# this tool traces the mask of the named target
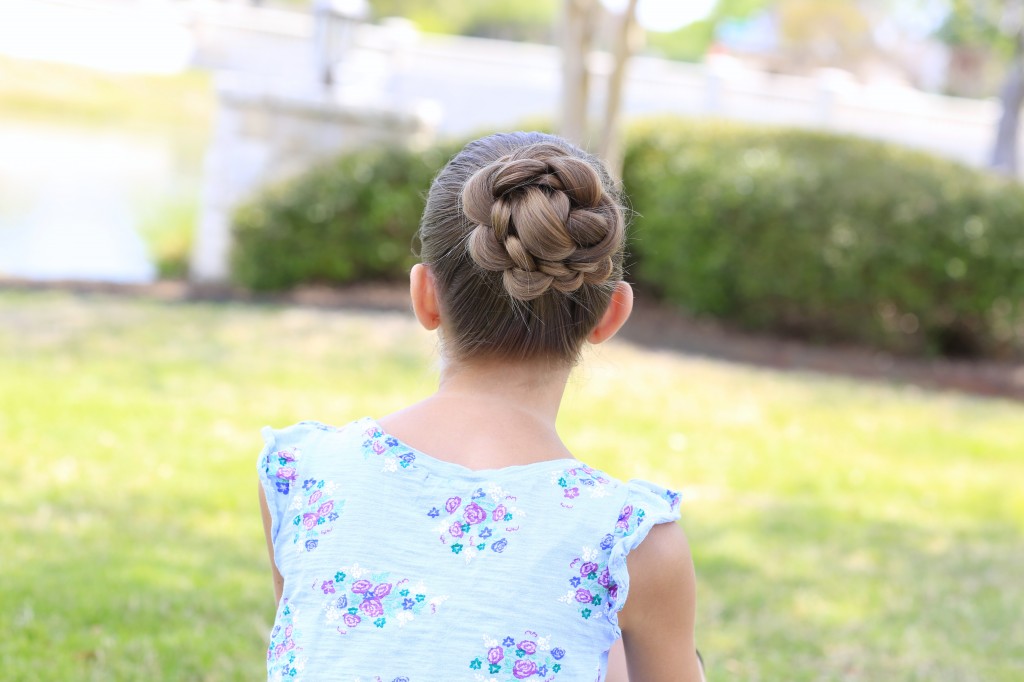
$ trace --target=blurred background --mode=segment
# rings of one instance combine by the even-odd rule
[[[341,149],[381,140],[421,145],[492,129],[542,123],[600,150],[625,119],[658,114],[786,125],[886,140],[968,164],[1014,174],[1021,153],[1016,141],[1021,92],[1020,5],[1013,0],[974,2],[951,0],[732,0],[688,2],[609,0],[494,2],[311,1],[212,2],[4,0],[0,5],[0,133],[5,151],[0,172],[0,272],[12,277],[146,282],[160,276],[184,277],[192,264],[199,278],[225,279],[225,226],[235,205],[258,188]],[[332,131],[318,130],[313,109]]]
[[[382,416],[432,391],[437,348],[406,314],[404,285],[425,192],[435,172],[468,140],[497,130],[536,129],[560,133],[607,160],[632,209],[629,273],[639,305],[624,339],[590,355],[571,383],[559,425],[577,456],[618,476],[648,478],[683,490],[683,524],[692,542],[699,579],[698,640],[713,680],[1018,681],[1024,665],[1024,497],[1024,195],[1019,115],[1024,98],[1024,0],[0,0],[0,428],[9,478],[0,506],[0,668],[17,680],[243,680],[259,678],[274,607],[252,479],[260,425]]]

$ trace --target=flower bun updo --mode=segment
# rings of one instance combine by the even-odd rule
[[[432,271],[445,321],[442,336],[446,355],[459,359],[484,356],[520,359],[545,358],[575,363],[584,339],[600,320],[622,275],[625,230],[624,211],[612,180],[599,160],[556,136],[539,133],[503,133],[471,142],[445,166],[432,183],[419,230],[422,260]]]

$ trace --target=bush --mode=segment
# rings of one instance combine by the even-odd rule
[[[434,175],[460,146],[438,146],[423,154],[396,147],[361,150],[337,158],[287,182],[264,190],[237,210],[233,223],[232,279],[255,290],[280,290],[304,283],[342,284],[367,280],[404,279],[415,260],[410,248],[424,205],[424,196]]]
[[[634,233],[635,277],[665,298],[693,312],[733,321],[748,328],[825,340],[852,341],[902,353],[962,355],[1024,355],[1024,187],[929,155],[877,142],[813,132],[662,120],[633,127],[625,157],[624,182],[639,215]]]
[[[671,120],[651,120],[632,128],[626,145],[624,181],[637,217],[633,224],[631,277],[657,295],[696,314],[712,316],[747,328],[823,341],[854,342],[904,354],[1024,357],[1024,187],[935,157],[876,142],[812,132]],[[422,153],[393,148],[358,151],[316,168],[301,177],[263,192],[239,210],[235,221],[234,278],[243,285],[262,290],[284,289],[301,283],[341,284],[372,279],[403,280],[414,259],[410,248],[431,178],[462,144],[445,144]]]

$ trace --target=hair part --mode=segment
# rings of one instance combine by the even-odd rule
[[[442,332],[445,353],[454,360],[481,358],[542,359],[575,364],[585,339],[604,314],[623,271],[625,223],[619,192],[601,161],[557,136],[534,132],[499,133],[471,142],[447,164],[433,180],[419,230],[420,258],[432,271],[444,320]]]

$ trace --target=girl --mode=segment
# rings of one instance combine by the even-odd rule
[[[574,459],[556,432],[555,421],[567,379],[584,343],[598,344],[612,337],[632,312],[632,290],[622,279],[625,218],[612,182],[600,161],[557,137],[538,133],[497,134],[471,143],[447,164],[432,183],[419,232],[422,262],[411,271],[411,305],[420,324],[439,333],[443,365],[437,394],[382,419],[364,418],[340,428],[307,421],[279,431],[264,429],[266,445],[259,459],[260,497],[279,604],[267,654],[268,679],[423,682],[544,680],[550,682],[625,681],[642,682],[697,682],[703,678],[694,647],[694,572],[686,540],[677,523],[678,494],[645,482],[623,483]]]

